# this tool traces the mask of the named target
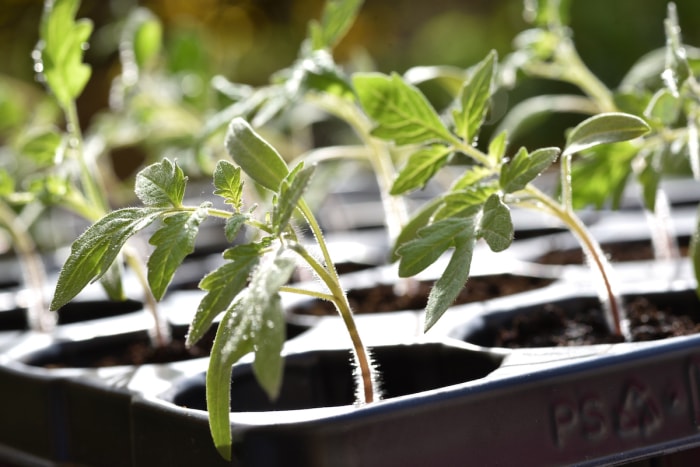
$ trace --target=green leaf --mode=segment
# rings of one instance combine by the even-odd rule
[[[673,95],[668,89],[660,89],[655,93],[644,112],[645,117],[665,127],[669,127],[678,120],[681,110],[681,101],[678,97]]]
[[[478,233],[478,237],[483,238],[494,252],[499,252],[508,248],[513,241],[514,233],[513,225],[509,209],[503,202],[500,196],[496,194],[492,194],[487,200],[484,205]]]
[[[429,201],[415,213],[401,231],[396,240],[391,253],[391,261],[394,262],[400,259],[398,253],[398,249],[406,243],[417,237],[419,230],[428,225],[434,213],[442,204],[442,200],[436,197]]]
[[[363,3],[363,0],[327,0],[320,21],[311,21],[309,25],[309,35],[311,42],[312,49],[315,50],[326,48],[331,49],[340,41],[350,28],[354,22],[359,11]]]
[[[206,275],[199,283],[199,287],[207,292],[200,303],[190,326],[187,338],[187,345],[191,346],[199,340],[209,328],[215,317],[226,310],[232,302],[245,287],[252,271],[258,265],[260,257],[260,247],[254,243],[235,246],[225,251],[223,255],[228,261],[215,270]]]
[[[225,203],[233,206],[238,212],[242,205],[242,197],[243,183],[241,180],[240,167],[236,167],[228,161],[222,160],[217,163],[213,176],[215,189],[213,194],[222,197]]]
[[[295,263],[293,258],[278,253],[272,261],[260,264],[253,274],[249,287],[240,295],[226,313],[218,329],[211,353],[209,369],[207,373],[206,389],[211,431],[216,447],[224,458],[231,459],[231,434],[229,421],[230,403],[230,390],[232,365],[248,352],[255,351],[254,374],[270,398],[276,398],[279,392],[283,370],[281,351],[285,331],[284,326],[278,326],[281,309],[279,290],[289,279],[294,269]]]
[[[178,208],[182,207],[182,201],[184,196],[187,180],[182,170],[178,165],[165,158],[161,162],[152,164],[143,169],[137,174],[135,184],[135,194],[145,205],[153,207],[173,207]]]
[[[54,128],[45,128],[34,131],[22,138],[19,148],[21,155],[28,158],[41,167],[48,167],[53,165],[58,151],[62,143],[62,137],[58,131]]]
[[[288,99],[293,100],[296,96],[303,95],[311,91],[331,94],[346,98],[353,102],[355,97],[353,89],[346,76],[333,60],[332,54],[325,50],[317,50],[295,63],[290,76],[285,83]]]
[[[592,205],[599,209],[603,208],[609,200],[613,210],[618,208],[627,182],[632,171],[632,162],[639,151],[631,143],[623,142],[602,146],[598,146],[585,151],[573,161],[571,176],[573,208],[581,209],[588,205]]]
[[[399,277],[410,277],[422,271],[432,264],[449,248],[454,245],[455,238],[466,230],[473,230],[473,224],[472,219],[456,218],[450,218],[441,220],[419,230],[417,238],[402,245],[396,252],[400,256]]]
[[[396,73],[389,76],[377,73],[366,73],[353,75],[353,83],[362,106],[366,113],[378,123],[377,127],[372,131],[373,135],[386,140],[393,140],[400,145],[418,143],[424,143],[437,140],[450,140],[455,139],[442,122],[423,94],[415,87],[407,83]]]
[[[453,112],[456,129],[456,133],[466,142],[470,144],[476,139],[479,130],[485,118],[493,89],[497,53],[492,50],[486,58],[476,65],[474,70],[468,81],[466,81],[460,93],[459,100],[461,107]]]
[[[66,304],[73,298],[89,283],[100,278],[109,268],[118,255],[125,242],[132,236],[153,222],[161,211],[153,208],[126,208],[109,213],[91,226],[73,242],[70,254],[59,274],[55,294],[49,309],[55,310]]]
[[[232,440],[229,415],[230,411],[230,392],[232,372],[232,365],[254,349],[253,335],[252,330],[253,323],[248,314],[244,298],[242,295],[233,303],[224,316],[217,330],[210,356],[208,370],[206,374],[206,397],[210,429],[215,446],[221,456],[230,461]]]
[[[156,300],[160,300],[163,296],[175,273],[186,256],[194,251],[196,238],[201,223],[208,215],[207,209],[211,203],[205,203],[196,210],[191,212],[179,212],[168,216],[163,219],[163,226],[151,236],[149,243],[156,247],[148,259],[148,282]]]
[[[255,132],[245,120],[237,117],[233,119],[229,126],[225,141],[227,151],[244,172],[258,184],[274,192],[278,191],[280,184],[289,172],[287,165],[280,155],[274,148]]]
[[[302,196],[309,184],[316,166],[303,167],[303,162],[300,162],[295,168],[283,181],[280,185],[279,192],[279,197],[273,209],[272,218],[272,223],[276,234],[281,234],[287,227],[293,213],[297,207]]]
[[[0,167],[0,197],[5,197],[11,194],[15,191],[15,183],[14,179],[6,169]]]
[[[569,133],[566,146],[562,155],[567,156],[597,145],[625,141],[639,137],[649,132],[650,128],[646,122],[640,118],[630,114],[612,112],[596,115],[585,120],[579,124]]]
[[[485,184],[475,185],[463,190],[452,191],[442,197],[443,205],[434,215],[435,220],[454,217],[465,218],[473,217],[480,213],[484,204],[491,195],[498,191],[496,184]]]
[[[475,237],[472,231],[466,229],[459,234],[454,239],[455,248],[447,267],[441,276],[435,283],[429,295],[426,310],[426,315],[424,329],[426,332],[434,325],[452,304],[468,280],[475,242]]]
[[[79,4],[78,0],[55,0],[46,1],[40,28],[40,40],[35,53],[38,57],[37,68],[41,70],[48,85],[59,103],[64,109],[70,107],[72,103],[81,93],[90,77],[91,71],[90,67],[82,62],[86,42],[92,31],[92,23],[89,19],[74,20]]]
[[[537,177],[555,161],[559,154],[559,148],[545,148],[539,149],[529,154],[525,148],[521,148],[511,161],[503,166],[501,172],[499,182],[503,192],[510,193],[523,189],[529,183]]]
[[[162,44],[163,28],[159,19],[145,10],[141,9],[137,11],[143,11],[140,20],[133,33],[133,50],[135,62],[139,68],[143,68],[153,61],[160,51]]]
[[[225,227],[225,235],[228,241],[232,243],[234,242],[240,230],[245,224],[249,218],[249,214],[238,213],[234,213],[230,218],[226,220]]]
[[[488,148],[488,156],[490,161],[492,161],[493,165],[496,166],[500,165],[505,154],[507,145],[507,131],[503,130],[495,137],[491,141]]]
[[[451,151],[449,147],[435,144],[421,148],[410,156],[405,166],[401,171],[391,187],[390,195],[398,195],[424,187],[425,185],[433,176],[447,161]]]
[[[118,260],[112,262],[112,264],[104,274],[100,278],[100,284],[107,294],[110,300],[117,301],[122,301],[126,299],[126,296],[124,292],[122,279],[123,273],[123,267],[120,261]]]
[[[485,183],[487,178],[492,176],[494,174],[493,170],[483,166],[471,166],[464,173],[453,185],[450,190],[455,191],[472,189],[476,185]]]

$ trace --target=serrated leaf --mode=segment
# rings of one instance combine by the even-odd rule
[[[237,296],[246,286],[251,273],[258,264],[260,257],[260,248],[254,244],[244,244],[235,246],[225,251],[224,256],[228,261],[202,278],[199,284],[199,288],[207,292],[201,301],[191,323],[187,337],[187,345],[191,346],[199,340],[209,328],[215,317],[226,310]]]
[[[529,183],[536,178],[556,160],[559,154],[559,148],[545,148],[539,149],[530,154],[525,148],[521,148],[511,161],[503,166],[501,172],[499,182],[502,189],[505,193],[511,193],[523,189]]]
[[[463,190],[452,191],[442,197],[443,203],[442,207],[434,213],[434,220],[457,217],[462,218],[468,218],[476,216],[482,209],[484,204],[491,195],[497,191],[497,186],[494,184],[485,184],[481,185],[475,185]]]
[[[260,136],[259,136],[245,120],[237,117],[233,119],[229,126],[225,141],[226,149],[236,163],[241,167],[243,171],[257,183],[271,191],[277,192],[282,181],[289,172],[287,165],[278,152]]]
[[[279,293],[280,287],[286,283],[294,270],[295,263],[293,258],[281,254],[275,256],[274,260],[262,264],[255,270],[249,286],[239,297],[227,312],[219,326],[212,350],[206,384],[207,398],[212,436],[218,451],[228,460],[231,456],[231,434],[229,421],[230,403],[231,366],[249,351],[256,351],[256,361],[260,352],[261,363],[254,365],[254,373],[270,398],[274,398],[278,395],[282,374],[281,344],[284,340],[284,326],[276,326],[278,318],[277,313],[281,313]],[[262,330],[267,324],[266,318],[273,322],[273,327]],[[274,337],[270,337],[270,333],[279,333]]]
[[[483,238],[494,252],[499,252],[508,248],[512,243],[514,236],[514,230],[509,208],[503,202],[500,196],[496,194],[492,194],[483,205],[483,210],[478,233],[478,237]]]
[[[225,203],[233,206],[236,211],[240,210],[242,203],[242,197],[243,183],[241,180],[241,171],[240,167],[236,167],[228,161],[222,160],[217,163],[213,176],[215,189],[213,194],[222,197]]]
[[[399,277],[410,277],[424,270],[432,264],[449,248],[454,245],[455,238],[465,231],[473,231],[473,221],[469,218],[450,218],[441,220],[419,230],[417,238],[404,244],[397,250],[397,254],[401,257],[399,265]]]
[[[371,134],[382,139],[395,141],[399,145],[430,142],[437,140],[451,140],[453,137],[422,93],[415,87],[407,83],[396,73],[389,76],[378,73],[367,73],[353,75],[353,83],[362,106],[365,111],[377,124]]]
[[[475,242],[475,237],[472,231],[466,230],[456,236],[454,240],[455,247],[448,265],[443,273],[435,283],[429,295],[426,307],[426,314],[424,327],[424,331],[428,331],[441,317],[449,307],[453,305],[454,301],[468,280]]]
[[[208,202],[192,212],[179,212],[168,216],[163,219],[163,226],[151,236],[149,243],[156,247],[150,256],[148,262],[148,283],[156,300],[160,300],[163,296],[175,273],[186,256],[194,251],[196,238],[201,223],[208,215],[207,209]]]
[[[125,242],[132,236],[153,222],[161,211],[153,208],[126,208],[109,213],[91,226],[73,242],[70,254],[59,274],[55,292],[50,309],[55,310],[66,304],[73,298],[89,283],[100,278],[109,268],[118,255]]]
[[[171,207],[178,208],[182,207],[182,202],[186,188],[187,178],[180,167],[165,157],[161,162],[152,164],[141,170],[136,176],[135,187],[134,191],[137,196],[146,206],[157,207]]]
[[[226,220],[225,225],[225,235],[228,241],[232,243],[234,242],[240,230],[245,224],[249,217],[247,214],[240,213],[236,213]]]
[[[493,89],[496,59],[497,55],[495,51],[491,51],[486,58],[476,65],[472,74],[461,90],[459,98],[460,109],[453,112],[456,129],[456,133],[466,142],[470,144],[474,141],[485,118]]]
[[[642,136],[650,131],[650,128],[646,122],[639,117],[629,114],[614,112],[597,115],[589,118],[580,123],[568,134],[566,146],[561,156],[567,156],[597,145],[624,141],[636,138]]]
[[[69,107],[75,98],[79,96],[90,77],[91,68],[82,62],[86,42],[92,31],[92,23],[89,19],[74,20],[79,4],[78,0],[55,0],[46,1],[40,28],[40,40],[36,52],[39,57],[37,67],[41,69],[46,82],[63,108]]]
[[[357,15],[363,3],[363,0],[330,0],[325,2],[324,9],[320,21],[311,21],[309,27],[309,35],[311,42],[312,49],[316,50],[324,48],[332,49],[343,37],[355,21]]]
[[[298,206],[300,200],[308,186],[316,166],[303,167],[303,161],[286,177],[280,185],[279,192],[279,196],[273,210],[272,223],[276,234],[282,233],[287,227],[293,213]]]
[[[442,166],[444,166],[451,151],[448,147],[441,145],[432,145],[421,148],[410,156],[405,166],[401,171],[391,187],[390,195],[399,195],[414,190],[422,188]]]
[[[454,183],[450,190],[455,191],[471,189],[476,185],[485,183],[485,179],[494,175],[493,170],[482,166],[474,166],[468,168],[460,178],[456,181]]]
[[[428,224],[435,211],[442,205],[442,200],[439,198],[434,198],[421,207],[411,218],[407,224],[402,229],[396,240],[391,253],[391,261],[392,263],[400,259],[398,253],[398,249],[406,243],[417,237],[418,233],[417,232]]]
[[[489,159],[494,166],[498,166],[501,162],[505,154],[507,145],[507,131],[503,130],[498,135],[493,138],[489,144],[488,151],[488,155]]]

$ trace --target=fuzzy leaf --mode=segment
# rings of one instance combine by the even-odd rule
[[[212,437],[219,452],[226,459],[231,459],[231,434],[229,420],[232,365],[250,351],[256,351],[256,362],[253,369],[257,379],[270,398],[277,398],[281,384],[283,364],[281,353],[285,330],[284,326],[279,326],[279,315],[282,311],[279,294],[280,287],[286,283],[294,270],[295,263],[293,259],[284,255],[277,255],[274,260],[260,265],[254,272],[250,285],[236,300],[226,313],[218,329],[212,350],[206,384],[207,399]]]
[[[355,21],[357,15],[363,3],[363,0],[330,0],[325,2],[325,6],[320,21],[311,21],[309,27],[309,35],[311,42],[312,49],[316,50],[324,48],[332,49],[343,37]]]
[[[428,142],[438,140],[450,140],[454,138],[449,132],[423,94],[415,87],[407,83],[396,73],[389,76],[377,73],[354,74],[353,83],[364,111],[378,124],[371,134],[382,139],[395,141],[399,145]]]
[[[483,213],[480,222],[478,236],[486,241],[492,251],[497,252],[503,251],[509,247],[513,240],[514,234],[514,230],[509,208],[505,205],[500,197],[496,194],[492,194],[487,200],[483,207]]]
[[[463,87],[460,93],[459,100],[461,107],[453,112],[453,116],[456,128],[456,133],[465,141],[471,144],[475,139],[487,113],[488,107],[492,92],[497,55],[495,51],[491,51],[485,59],[475,66],[473,73]]]
[[[207,209],[210,203],[205,203],[193,212],[181,212],[170,215],[164,218],[162,227],[153,234],[149,241],[155,248],[148,261],[148,282],[156,300],[160,300],[163,296],[175,273],[186,256],[193,252],[195,248],[195,241],[201,223],[208,215]]]
[[[287,165],[278,152],[260,136],[250,126],[244,119],[238,117],[233,119],[229,126],[225,141],[226,149],[235,162],[241,167],[243,171],[257,183],[271,191],[277,192],[282,181],[289,172]]]
[[[468,280],[475,242],[475,237],[470,229],[465,229],[454,238],[455,247],[448,265],[442,275],[435,283],[429,295],[426,310],[426,314],[424,330],[427,331],[434,325],[452,304]]]
[[[495,184],[484,184],[480,185],[475,185],[463,190],[453,191],[442,197],[443,201],[443,206],[435,213],[434,217],[436,220],[455,217],[464,218],[474,217],[483,209],[483,205],[491,195],[497,191]]]
[[[511,193],[523,189],[529,183],[536,178],[554,162],[559,154],[559,148],[545,148],[539,149],[529,154],[525,148],[521,148],[511,161],[503,166],[500,176],[499,182],[504,192]]]
[[[80,94],[90,78],[91,72],[90,67],[82,62],[86,42],[91,34],[93,27],[91,21],[87,19],[75,20],[79,4],[78,0],[54,0],[46,2],[40,29],[40,41],[37,47],[39,57],[38,64],[48,85],[59,103],[64,109],[69,107]]]
[[[640,118],[630,114],[620,113],[604,113],[589,118],[580,123],[569,133],[566,146],[562,155],[567,156],[597,145],[624,141],[636,138],[649,132],[650,128],[646,122]]]
[[[466,229],[473,229],[471,219],[452,218],[441,220],[419,230],[417,238],[401,246],[397,251],[400,256],[399,277],[410,277],[422,271],[432,264],[449,248],[453,246],[455,238]]]
[[[226,204],[232,205],[237,211],[240,210],[242,203],[242,197],[243,183],[241,180],[240,167],[236,167],[228,161],[222,160],[217,163],[213,176],[215,189],[213,194],[222,197]]]
[[[70,254],[60,272],[54,297],[51,304],[50,309],[55,310],[66,304],[73,298],[90,282],[98,279],[106,272],[118,255],[125,242],[132,236],[152,223],[160,213],[160,210],[151,208],[126,208],[109,213],[91,226],[73,242]]]
[[[417,232],[428,224],[435,211],[441,206],[442,202],[441,198],[434,198],[423,206],[413,215],[409,221],[403,228],[397,238],[391,253],[391,261],[394,262],[400,259],[398,252],[398,249],[406,243],[413,239],[418,235]]]
[[[232,243],[234,242],[240,230],[245,224],[249,217],[248,214],[236,213],[226,220],[225,227],[225,235],[227,240]]]
[[[172,162],[165,157],[161,162],[152,164],[144,168],[137,174],[135,184],[135,194],[145,205],[153,207],[173,207],[177,208],[182,207],[182,201],[184,196],[187,180],[182,170],[177,164]]]
[[[303,161],[286,177],[280,185],[279,192],[279,197],[273,209],[272,222],[276,233],[280,235],[287,227],[294,211],[297,207],[302,196],[309,184],[316,166],[310,166],[303,169]]]
[[[405,166],[401,171],[391,187],[390,195],[399,195],[414,190],[422,188],[432,177],[447,161],[451,151],[448,147],[441,145],[432,145],[421,148],[410,156]]]
[[[215,317],[226,310],[247,284],[250,275],[254,268],[258,265],[260,257],[260,249],[258,245],[251,244],[238,245],[226,250],[223,255],[228,261],[215,270],[206,275],[199,283],[199,288],[207,292],[200,303],[191,324],[187,337],[187,345],[191,346],[199,340],[209,328]]]

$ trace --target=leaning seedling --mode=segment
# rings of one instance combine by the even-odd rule
[[[646,133],[649,128],[641,118],[622,113],[603,113],[584,121],[570,132],[564,149],[549,147],[530,152],[522,147],[511,157],[506,157],[506,132],[496,134],[484,152],[475,145],[479,130],[484,121],[495,86],[496,54],[492,52],[472,70],[471,76],[465,82],[452,112],[446,119],[441,119],[420,91],[396,74],[390,76],[378,73],[356,74],[354,84],[365,111],[376,123],[372,135],[412,149],[413,153],[393,185],[392,193],[399,194],[420,188],[456,154],[467,156],[472,163],[447,192],[428,203],[417,213],[401,234],[396,252],[400,257],[399,272],[401,276],[412,276],[429,266],[452,247],[452,255],[444,273],[432,289],[426,311],[426,331],[437,321],[452,303],[468,278],[475,242],[482,238],[495,252],[509,248],[513,238],[513,227],[508,206],[518,206],[545,212],[558,218],[579,240],[600,283],[599,294],[611,333],[627,338],[624,315],[608,262],[600,247],[573,210],[570,179],[572,156],[579,151],[605,143],[632,139]],[[560,154],[561,199],[557,200],[530,183],[556,161]]]
[[[63,269],[56,299],[65,302],[107,271],[128,239],[154,222],[161,225],[151,236],[150,243],[155,246],[148,263],[148,281],[155,297],[161,298],[178,267],[193,248],[200,224],[209,217],[224,219],[225,236],[232,242],[245,225],[248,240],[223,251],[225,263],[202,279],[199,286],[206,292],[194,316],[187,339],[188,346],[196,343],[212,324],[217,316],[223,313],[211,352],[206,388],[211,430],[216,446],[224,457],[230,458],[231,436],[229,421],[231,368],[244,354],[255,353],[253,367],[256,377],[271,398],[276,397],[280,389],[282,374],[282,348],[285,338],[285,325],[279,292],[303,294],[331,301],[341,316],[351,339],[357,378],[359,403],[369,403],[377,398],[371,359],[361,340],[348,302],[318,224],[302,196],[313,174],[314,166],[304,167],[303,162],[290,170],[278,152],[258,135],[244,119],[234,119],[230,125],[225,145],[236,164],[220,160],[214,173],[214,194],[222,198],[229,209],[215,209],[210,201],[197,206],[184,206],[183,201],[187,179],[178,165],[167,159],[144,168],[136,178],[135,192],[144,206],[116,210],[101,218],[74,242],[70,256]],[[244,207],[242,172],[273,194],[271,210],[255,218],[256,206]],[[325,287],[322,291],[295,288],[286,285],[299,261],[311,268]],[[312,232],[322,255],[321,259],[314,257],[299,240],[292,222],[298,215]]]

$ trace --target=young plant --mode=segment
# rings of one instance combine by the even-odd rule
[[[666,46],[642,57],[629,71],[616,89],[610,89],[589,69],[579,55],[567,23],[569,2],[549,2],[527,1],[525,10],[536,27],[520,34],[516,41],[517,50],[506,60],[512,69],[521,70],[530,77],[561,81],[574,85],[582,92],[581,96],[559,95],[539,96],[525,100],[513,109],[500,126],[516,133],[526,128],[531,117],[556,112],[571,112],[587,114],[602,112],[627,112],[643,118],[650,126],[649,134],[633,142],[596,147],[584,151],[572,168],[572,177],[577,187],[573,199],[575,208],[591,203],[599,208],[608,203],[615,209],[619,206],[623,192],[631,180],[636,180],[641,188],[643,205],[649,214],[653,245],[658,259],[678,257],[678,247],[669,221],[670,205],[661,185],[663,178],[689,175],[700,180],[700,152],[698,148],[698,100],[700,89],[695,74],[700,56],[697,49],[682,44],[675,4],[669,3],[665,22]]]
[[[448,191],[431,201],[418,212],[400,235],[396,254],[400,257],[399,274],[404,277],[412,276],[429,266],[452,247],[452,255],[444,273],[431,290],[426,311],[425,330],[433,326],[452,303],[468,278],[475,242],[482,238],[494,252],[507,249],[514,238],[509,206],[518,206],[545,212],[558,218],[579,240],[600,283],[599,294],[611,333],[627,338],[626,322],[608,262],[600,247],[573,210],[570,179],[572,156],[580,151],[602,144],[633,139],[649,132],[649,126],[640,118],[624,113],[604,113],[585,120],[570,132],[564,149],[551,147],[530,151],[522,147],[511,157],[506,157],[507,137],[505,132],[498,133],[483,152],[475,144],[495,90],[494,80],[497,65],[496,54],[492,52],[472,70],[471,76],[464,82],[453,111],[442,120],[420,91],[397,74],[387,75],[377,73],[355,74],[353,83],[365,111],[376,123],[371,135],[411,149],[412,154],[392,187],[392,194],[401,194],[421,188],[456,154],[468,157],[472,162]],[[530,183],[560,158],[562,192],[559,201]]]
[[[222,312],[210,357],[206,388],[211,430],[216,447],[225,458],[230,459],[231,437],[229,418],[232,365],[249,352],[256,354],[253,366],[255,376],[272,399],[279,393],[282,375],[282,348],[285,338],[285,325],[279,292],[303,294],[333,302],[343,320],[351,340],[356,370],[359,403],[370,403],[378,397],[371,358],[360,337],[347,299],[317,221],[302,197],[314,171],[314,166],[305,167],[302,162],[290,170],[278,152],[257,134],[245,120],[238,118],[231,121],[226,138],[226,147],[237,166],[227,161],[219,161],[213,176],[214,194],[222,198],[229,209],[214,209],[210,201],[194,207],[182,205],[187,179],[178,165],[167,159],[146,167],[136,177],[135,193],[144,205],[116,210],[101,218],[75,241],[61,274],[55,299],[58,304],[67,302],[91,281],[98,279],[110,268],[128,239],[158,220],[160,227],[151,235],[150,243],[155,246],[148,263],[148,281],[155,297],[162,297],[176,270],[193,247],[200,224],[209,217],[225,219],[225,234],[232,243],[245,225],[248,240],[223,251],[224,265],[204,276],[199,285],[205,292],[193,319],[187,338],[188,346],[196,343]],[[270,211],[255,218],[256,206],[245,207],[242,197],[243,186],[242,172],[274,195]],[[311,268],[324,286],[324,291],[301,289],[286,285],[299,261]],[[315,258],[300,241],[292,222],[298,215],[314,235],[323,258]]]

